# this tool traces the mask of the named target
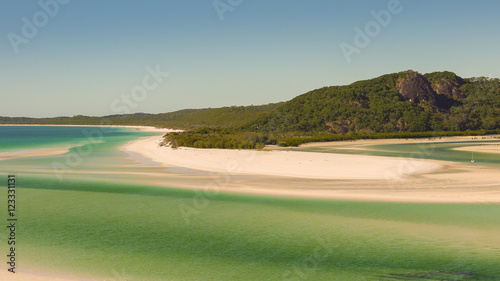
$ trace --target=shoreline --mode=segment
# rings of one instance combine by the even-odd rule
[[[409,202],[428,203],[500,203],[500,180],[497,167],[466,163],[391,157],[291,151],[286,151],[278,147],[271,151],[241,150],[219,150],[184,148],[174,149],[157,146],[161,140],[161,134],[173,130],[142,126],[112,126],[158,133],[154,136],[138,138],[119,148],[126,153],[130,152],[147,161],[142,161],[141,166],[150,165],[152,160],[165,168],[162,172],[138,173],[149,177],[148,184],[159,186],[185,189],[202,190],[213,187],[222,192],[254,195],[358,201]],[[304,144],[300,147],[330,147],[360,150],[365,150],[367,146],[380,144],[476,141],[498,139],[498,135],[485,138],[459,136],[436,139],[399,139],[365,140]],[[103,126],[81,125],[81,127],[111,127]]]
[[[458,142],[456,143],[472,141],[478,142],[496,140],[500,140],[500,135],[488,135],[486,136],[450,136],[430,138],[426,137],[422,138],[402,138],[380,139],[366,139],[352,140],[340,141],[328,142],[306,143],[299,146],[302,147],[309,147],[340,146],[347,143],[349,144],[370,145],[410,144],[429,143],[439,143]],[[276,149],[284,149],[279,147]]]
[[[453,150],[461,151],[474,152],[483,153],[500,154],[500,144],[484,144],[486,145],[468,146],[464,147],[456,148]]]
[[[500,180],[497,168],[475,164],[427,160],[419,161],[412,159],[371,156],[305,152],[270,151],[261,152],[268,158],[281,158],[273,156],[285,155],[291,158],[310,155],[314,159],[300,158],[300,161],[314,161],[306,168],[318,173],[324,171],[312,164],[323,161],[335,165],[340,164],[334,172],[352,169],[352,164],[361,164],[381,170],[392,169],[394,177],[378,176],[374,171],[356,175],[332,174],[324,178],[318,175],[311,177],[295,177],[284,174],[268,174],[273,169],[282,168],[286,170],[288,167],[266,161],[261,165],[262,174],[246,173],[238,173],[238,167],[245,168],[245,163],[258,163],[261,151],[249,150],[216,150],[157,147],[162,134],[149,137],[142,137],[132,141],[121,147],[130,152],[137,153],[156,162],[164,161],[163,167],[171,167],[175,165],[189,165],[215,157],[223,165],[218,167],[212,163],[201,165],[215,170],[216,175],[186,176],[179,180],[179,185],[173,184],[170,180],[178,175],[163,171],[155,173],[151,172],[150,182],[156,181],[158,186],[199,190],[214,190],[227,193],[276,197],[289,197],[309,199],[357,201],[372,202],[430,203],[443,204],[500,204]],[[3,268],[0,280],[25,281],[34,281],[109,280],[98,276],[91,279],[84,277],[74,277],[63,271],[51,273],[20,271],[13,275]],[[327,143],[312,143],[304,146],[325,146],[334,145],[340,148],[347,144],[355,144],[361,151],[364,145],[391,143],[423,142],[425,140],[367,140]],[[143,126],[113,126],[116,127],[162,133],[166,130]],[[177,158],[165,158],[161,150],[180,153]],[[413,165],[415,169],[398,176],[398,170],[404,171]],[[303,169],[302,173],[310,173],[296,162],[293,167]],[[228,151],[232,152],[237,157],[231,159],[231,154],[223,154]],[[464,141],[473,140],[466,137],[457,137]],[[135,144],[135,152],[129,148]],[[458,139],[445,139],[444,142]],[[373,167],[369,165],[372,160]]]
[[[160,133],[167,132],[178,132],[183,130],[181,130],[164,128],[159,128],[151,126],[138,126],[116,125],[69,125],[61,124],[57,125],[47,124],[0,124],[0,126],[37,126],[60,127],[103,127],[120,128],[136,130],[146,132],[156,132]]]
[[[356,180],[361,179],[365,180],[376,179],[401,179],[411,175],[431,172],[441,169],[441,165],[431,161],[425,161],[414,159],[404,159],[392,157],[387,157],[326,153],[286,151],[266,151],[244,150],[182,148],[159,147],[160,140],[156,137],[148,137],[130,142],[121,148],[126,151],[140,154],[144,157],[168,167],[180,167],[210,172],[246,175],[274,176],[307,179],[345,180],[349,179]]]
[[[210,170],[210,174],[204,176],[205,182],[201,184],[188,176],[172,185],[167,181],[154,183],[156,185],[195,190],[214,189],[221,192],[253,195],[295,197],[300,198],[358,201],[433,203],[477,203],[482,204],[489,203],[500,204],[500,180],[497,167],[475,164],[433,160],[424,160],[375,156],[340,154],[345,159],[353,157],[363,161],[372,162],[379,170],[388,168],[383,176],[370,174],[358,175],[331,174],[326,177],[317,174],[304,177],[295,177],[270,171],[269,165],[259,173],[252,172],[238,173],[238,168],[245,168],[245,159],[255,162],[259,161],[258,153],[280,153],[294,156],[307,155],[322,157],[335,157],[339,154],[327,153],[275,151],[268,152],[233,150],[231,154],[243,154],[231,159],[230,155],[216,155],[222,151],[185,148],[174,149],[158,146],[159,137],[148,137],[132,141],[122,147],[123,150],[136,153],[161,165],[167,169],[181,167],[197,170]],[[385,143],[389,140],[366,140],[356,144],[362,150],[364,145],[371,145]],[[213,163],[202,165],[195,162],[214,157],[228,166],[223,166]],[[340,170],[358,169],[357,167],[340,162]],[[341,143],[318,143],[314,145],[330,145],[343,146]],[[385,165],[395,160],[399,161],[400,166]],[[406,140],[390,140],[393,143],[406,143]],[[311,165],[314,172],[321,173],[321,169]],[[279,169],[285,167],[278,165],[270,166]],[[175,172],[164,177],[178,176]],[[353,142],[349,141],[343,143],[345,145]]]
[[[10,151],[0,152],[0,161],[20,158],[29,157],[49,156],[58,155],[64,154],[69,152],[71,147],[66,147],[64,148],[34,148],[22,149]],[[1,127],[16,126],[30,126],[67,127],[96,127],[101,128],[106,127],[117,128],[121,128],[145,132],[161,133],[164,134],[170,132],[180,131],[179,130],[158,128],[150,126],[132,126],[110,125],[50,125],[42,124],[44,125],[32,124],[0,124]]]

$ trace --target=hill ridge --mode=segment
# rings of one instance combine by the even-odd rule
[[[500,79],[480,77],[476,78],[463,78],[452,72],[445,71],[422,74],[412,70],[408,70],[395,73],[382,75],[378,77],[354,82],[348,85],[324,87],[310,91],[285,102],[256,106],[230,106],[219,108],[186,109],[173,112],[156,114],[140,113],[99,117],[80,116],[48,118],[0,117],[0,123],[22,124],[129,125],[143,125],[188,130],[183,133],[171,134],[167,141],[178,145],[199,147],[254,148],[263,144],[286,143],[286,140],[296,138],[311,139],[315,137],[326,140],[373,135],[408,135],[426,132],[466,132],[471,130],[498,131],[500,127]]]

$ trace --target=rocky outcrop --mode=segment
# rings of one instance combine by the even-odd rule
[[[460,87],[465,84],[465,81],[461,78],[457,76],[456,75],[455,79],[449,80],[447,80],[443,78],[439,80],[439,81],[432,84],[432,88],[437,94],[441,94],[446,96],[450,98],[457,99],[465,98],[465,95],[460,91]]]
[[[421,103],[423,101],[428,101],[435,105],[436,99],[436,94],[433,89],[429,81],[423,76],[417,72],[411,70],[405,71],[406,77],[399,80],[396,86],[397,90],[405,101],[410,101],[417,104]]]

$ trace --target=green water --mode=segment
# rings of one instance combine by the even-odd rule
[[[500,140],[491,140],[478,142],[474,141],[462,142],[427,143],[396,144],[364,146],[366,150],[346,149],[340,149],[333,147],[318,147],[296,148],[292,150],[314,152],[335,153],[356,154],[398,157],[428,159],[459,162],[470,162],[472,156],[471,152],[454,150],[456,148],[467,146],[471,146],[489,144],[500,144]],[[478,163],[492,165],[500,165],[500,158],[498,154],[486,153],[474,153],[474,158]]]
[[[96,275],[110,278],[117,274],[133,280],[296,280],[292,277],[302,276],[304,280],[371,280],[392,274],[452,272],[468,272],[484,276],[500,277],[500,226],[498,222],[499,205],[419,204],[354,202],[305,200],[221,194],[206,194],[207,202],[192,215],[183,216],[179,208],[197,206],[193,199],[202,192],[108,183],[73,181],[60,184],[56,181],[33,177],[24,177],[19,196],[22,200],[21,216],[23,229],[18,235],[26,241],[19,246],[21,255],[41,269],[70,269],[79,275]]]
[[[92,152],[59,179],[52,168],[54,162],[64,164],[71,152],[65,155],[13,159],[0,162],[1,172],[6,167],[16,172],[19,227],[18,232],[18,268],[81,278],[101,278],[105,280],[421,280],[500,280],[500,204],[428,204],[337,201],[241,195],[179,189],[172,186],[151,186],[149,177],[132,175],[133,171],[162,172],[162,168],[155,166],[137,166],[137,162],[117,148],[142,133],[115,131],[97,143],[87,143]],[[3,230],[0,235],[0,245],[6,245],[7,232]],[[6,187],[1,185],[0,194],[6,194]],[[0,178],[7,178],[6,174],[0,172]],[[5,209],[5,197],[0,208]],[[72,154],[79,154],[75,147]],[[95,174],[96,169],[104,173]]]

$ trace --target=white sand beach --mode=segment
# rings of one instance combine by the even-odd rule
[[[282,149],[270,151],[228,150],[159,147],[160,136],[139,139],[121,147],[126,151],[137,153],[166,167],[181,167],[197,170],[212,172],[216,175],[184,175],[166,171],[153,177],[152,184],[192,189],[213,190],[236,193],[330,199],[372,201],[417,202],[461,203],[500,203],[500,175],[497,167],[477,164],[441,161],[357,155],[287,151]],[[382,144],[433,142],[468,141],[474,137],[451,137],[437,140],[433,139],[425,140],[369,140],[307,144],[304,146],[329,147],[364,150],[368,146]]]
[[[184,167],[197,170],[223,173],[240,174],[248,174],[274,176],[319,179],[399,179],[410,175],[430,172],[438,169],[442,166],[430,161],[413,160],[398,158],[340,154],[287,151],[267,151],[208,149],[159,147],[161,140],[157,137],[149,137],[131,142],[123,147],[126,151],[138,153],[145,157],[168,166]]]

